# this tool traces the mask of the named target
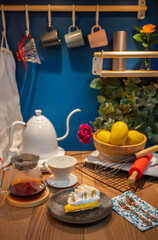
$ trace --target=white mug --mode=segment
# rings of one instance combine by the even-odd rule
[[[79,46],[83,46],[85,45],[82,32],[77,26],[75,26],[76,30],[71,32],[71,30],[73,27],[73,25],[69,27],[69,31],[68,33],[64,35],[65,41],[67,45],[68,48],[79,47]]]

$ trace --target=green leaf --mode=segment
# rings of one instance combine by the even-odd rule
[[[154,34],[152,34],[152,37],[154,37],[158,36],[158,33]]]
[[[153,83],[152,85],[144,86],[143,88],[145,93],[150,97],[151,97],[155,96],[156,92],[156,87],[155,89]]]
[[[142,28],[135,25],[133,25],[134,28],[139,32],[140,32]]]
[[[135,34],[133,37],[136,41],[141,42],[143,42],[141,34]]]
[[[138,83],[142,82],[140,81],[142,80],[138,77],[128,77],[127,80],[127,82]]]
[[[103,128],[103,121],[102,117],[99,116],[99,117],[95,119],[97,121],[93,122],[90,122],[94,128],[95,131],[99,130]]]
[[[98,96],[97,97],[99,103],[103,103],[105,101],[105,97],[100,95]]]
[[[98,90],[102,88],[102,86],[103,82],[101,78],[97,78],[93,79],[93,80],[90,85],[91,88],[98,89]]]
[[[98,78],[93,82],[95,89],[99,84],[100,92],[98,97],[99,105],[99,115],[92,124],[95,130],[97,130],[105,128],[109,130],[114,122],[119,121],[124,121],[128,126],[131,130],[137,128],[140,132],[145,133],[147,137],[150,136],[149,140],[154,144],[158,144],[158,121],[157,123],[158,115],[158,78],[140,78],[113,78]]]
[[[105,129],[110,131],[113,124],[114,124],[115,120],[110,118],[109,117],[108,121],[104,122],[103,127]]]
[[[114,106],[110,103],[106,103],[104,107],[100,106],[99,111],[99,113],[104,114],[102,115],[112,113],[114,112]]]
[[[145,43],[142,43],[142,46],[147,47],[149,47],[149,44]]]
[[[150,43],[153,44],[158,44],[158,40],[156,39],[152,39]]]

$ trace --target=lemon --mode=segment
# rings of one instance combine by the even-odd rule
[[[111,130],[110,138],[110,142],[111,144],[120,146],[124,144],[126,141],[128,134],[128,128],[127,124],[122,121],[117,121],[119,122],[115,122],[112,127]]]
[[[109,143],[110,136],[110,132],[106,130],[103,130],[99,131],[99,132],[96,137],[99,141],[106,143]]]
[[[128,136],[126,141],[126,145],[133,145],[138,144],[142,142],[143,142],[144,138],[143,134],[135,130],[131,130],[128,132]]]

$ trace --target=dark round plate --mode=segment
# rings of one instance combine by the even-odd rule
[[[78,212],[68,213],[65,214],[65,210],[64,207],[67,203],[68,196],[70,192],[74,190],[74,187],[73,189],[69,189],[61,191],[56,194],[52,196],[48,202],[47,207],[50,214],[55,218],[59,220],[67,223],[78,224],[86,224],[95,222],[100,220],[104,218],[111,213],[113,204],[112,205],[112,201],[106,194],[102,193],[101,194],[101,202],[99,207],[94,209],[81,211]]]

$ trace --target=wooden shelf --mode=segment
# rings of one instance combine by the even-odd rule
[[[136,70],[132,70],[120,71],[104,70],[103,70],[100,75],[102,77],[158,77],[158,71],[152,71]]]
[[[147,10],[147,6],[131,5],[99,5],[99,12],[146,12]],[[73,5],[50,5],[50,10],[53,12],[71,12],[73,8]],[[95,5],[75,5],[75,11],[78,12],[96,12],[97,6]],[[4,5],[4,11],[25,11],[26,9],[26,5]],[[28,5],[28,11],[32,11],[37,12],[37,11],[42,12],[47,12],[48,10],[48,5]],[[0,10],[2,10],[2,6],[0,6]]]
[[[138,0],[138,4],[136,5],[75,5],[75,11],[78,12],[96,12],[97,10],[97,8],[99,8],[99,12],[137,12],[137,19],[144,19],[145,17],[145,12],[147,11],[146,0]],[[49,5],[27,5],[27,7],[28,11],[39,12],[47,12],[50,6],[50,11],[55,12],[72,12],[73,10],[73,5],[53,5],[47,4]],[[2,5],[4,10],[5,11],[26,11],[26,5],[3,5],[3,3],[0,7],[0,11],[2,11]]]
[[[103,59],[106,58],[149,58],[158,58],[158,51],[119,51],[111,51],[107,52],[101,51],[103,52],[95,52],[94,55],[93,61],[92,72],[94,75],[98,75],[102,77],[158,77],[158,71],[156,70],[157,71],[134,70],[118,71],[108,70],[104,70],[102,69],[103,65]]]
[[[120,51],[122,52],[118,51],[107,51],[109,52],[104,51],[102,52],[96,52],[94,53],[94,57],[99,58],[99,57],[106,58],[158,58],[158,51]]]

